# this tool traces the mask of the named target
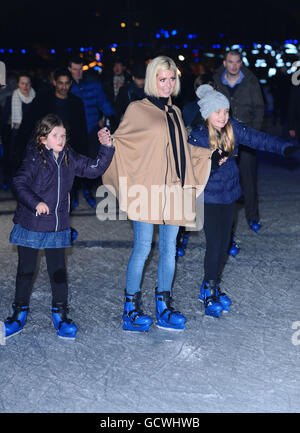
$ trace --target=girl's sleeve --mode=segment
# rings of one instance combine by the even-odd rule
[[[90,179],[96,178],[102,175],[106,170],[110,164],[114,154],[115,148],[114,146],[107,146],[99,144],[99,148],[97,157],[95,159],[87,157],[74,151],[75,150],[70,150],[72,158],[74,162],[74,172],[75,176],[81,177],[92,178]]]
[[[12,185],[12,190],[15,197],[17,201],[21,203],[31,210],[35,210],[38,203],[43,201],[41,197],[36,194],[30,187],[33,183],[35,179],[38,170],[36,162],[34,158],[26,156],[16,174],[13,178]]]
[[[235,122],[233,125],[234,133],[236,142],[257,150],[272,152],[284,156],[284,152],[287,147],[291,147],[293,145],[282,138],[260,131],[256,130],[247,126],[243,123]]]

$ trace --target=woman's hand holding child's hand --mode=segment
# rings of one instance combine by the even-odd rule
[[[101,144],[106,145],[112,146],[112,138],[109,130],[107,129],[109,128],[104,127],[98,131],[98,138]]]
[[[228,157],[228,152],[225,151],[220,149],[215,149],[217,150],[214,150],[211,156],[212,164],[212,169],[216,169],[220,166],[227,161]]]
[[[223,150],[219,149],[218,151],[221,157],[221,159],[219,161],[219,166],[220,166],[227,161],[228,157],[228,152],[226,152]]]
[[[42,202],[41,202],[36,206],[36,210],[38,215],[45,214],[49,215],[50,212],[49,208],[46,203]]]

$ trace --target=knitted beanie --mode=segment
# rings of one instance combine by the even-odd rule
[[[201,114],[205,121],[210,115],[213,112],[224,108],[229,109],[230,105],[229,101],[226,96],[219,92],[214,90],[213,87],[207,84],[205,84],[198,87],[196,93],[199,99],[198,104],[199,105]]]

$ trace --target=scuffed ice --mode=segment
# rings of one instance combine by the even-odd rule
[[[278,157],[260,154],[259,165],[259,189],[262,228],[257,236],[247,228],[244,211],[240,209],[237,236],[241,249],[237,259],[229,258],[223,277],[223,289],[230,294],[233,302],[232,311],[218,320],[206,317],[197,296],[202,276],[205,241],[203,233],[192,233],[185,256],[179,260],[174,285],[174,306],[187,316],[187,329],[180,333],[168,332],[155,327],[147,334],[137,334],[123,331],[121,319],[126,267],[132,244],[132,231],[130,222],[99,222],[81,196],[80,206],[72,218],[72,225],[79,230],[78,241],[67,255],[70,290],[70,316],[80,328],[76,342],[66,342],[57,338],[50,316],[51,296],[44,255],[40,259],[39,270],[33,290],[28,321],[22,333],[0,346],[0,412],[236,412],[299,412],[300,348],[295,334],[300,327],[291,328],[295,322],[300,321],[300,273],[299,269],[300,247],[300,178],[299,157],[294,164]],[[1,192],[0,210],[1,214],[1,260],[0,317],[2,321],[9,315],[13,299],[17,257],[16,249],[8,243],[12,215],[15,205],[8,192]],[[143,310],[154,318],[154,293],[158,255],[157,244],[147,264],[143,284]]]

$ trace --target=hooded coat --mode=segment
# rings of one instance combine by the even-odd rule
[[[156,224],[168,224],[195,227],[195,198],[203,191],[210,173],[211,163],[211,150],[188,145],[185,129],[179,108],[172,104],[172,109],[176,111],[182,133],[185,156],[185,173],[183,186],[176,167],[166,112],[145,98],[139,101],[134,101],[129,105],[119,126],[113,135],[114,144],[116,149],[114,157],[110,166],[103,176],[103,183],[118,197],[120,209],[126,212],[129,219]],[[178,131],[175,127],[177,153],[180,166],[180,149]],[[174,116],[170,114],[171,119],[175,126]]]

